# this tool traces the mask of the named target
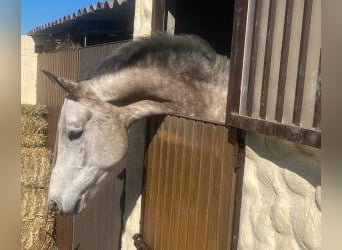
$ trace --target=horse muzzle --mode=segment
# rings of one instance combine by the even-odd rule
[[[81,198],[77,200],[72,209],[64,210],[63,209],[61,205],[56,201],[54,200],[50,200],[48,206],[49,213],[53,214],[66,215],[73,215],[77,214],[82,210],[84,206],[84,202]]]

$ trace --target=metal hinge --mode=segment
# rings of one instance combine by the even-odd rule
[[[134,244],[137,249],[138,250],[152,250],[152,248],[148,246],[149,245],[145,242],[143,240],[142,234],[136,234],[131,238],[134,240]]]

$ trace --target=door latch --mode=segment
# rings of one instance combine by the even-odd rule
[[[134,244],[137,249],[138,250],[151,250],[153,249],[149,247],[147,243],[143,241],[143,239],[142,234],[136,234],[131,238],[134,240]]]

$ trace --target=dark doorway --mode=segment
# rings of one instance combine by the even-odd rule
[[[201,37],[210,43],[211,46],[214,47],[219,54],[230,56],[232,32],[234,11],[234,1],[218,0],[213,2],[202,0],[172,0],[166,2],[165,24],[167,25],[166,29],[170,29],[170,25],[174,25],[174,34],[195,34]],[[174,17],[174,23],[170,22],[170,16]]]

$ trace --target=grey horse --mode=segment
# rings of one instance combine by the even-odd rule
[[[212,121],[224,122],[226,105],[229,71],[229,60],[224,56],[219,55],[203,40],[195,36],[178,36],[156,35],[129,42],[119,48],[110,56],[89,71],[84,80],[80,81],[74,81],[66,79],[45,71],[46,76],[63,88],[67,94],[61,112],[58,127],[58,143],[56,161],[51,176],[49,190],[49,209],[62,214],[77,214],[85,207],[87,200],[95,194],[100,183],[106,176],[125,155],[127,151],[128,137],[128,132],[130,125],[141,118],[163,114],[173,114],[184,115]]]

